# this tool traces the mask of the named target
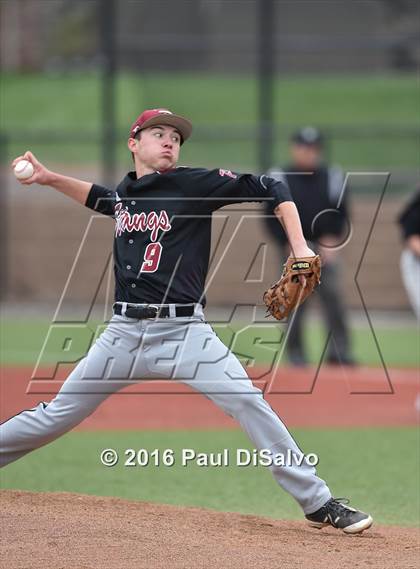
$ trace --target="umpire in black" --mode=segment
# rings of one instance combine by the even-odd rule
[[[323,162],[324,142],[321,133],[313,127],[306,127],[293,134],[290,141],[291,163],[284,168],[273,168],[268,172],[269,176],[287,182],[300,215],[305,237],[315,251],[321,255],[323,265],[322,270],[321,284],[317,291],[326,325],[331,335],[325,358],[329,364],[355,365],[351,352],[345,310],[339,284],[340,271],[338,246],[345,241],[348,230],[348,209],[345,199],[342,199],[344,178],[341,170],[336,167],[330,167]],[[303,320],[308,303],[304,303],[298,309],[289,327],[286,347],[290,364],[302,366],[307,363],[303,332]],[[278,243],[283,263],[289,252],[286,234],[278,222],[267,209],[265,218],[268,231]]]

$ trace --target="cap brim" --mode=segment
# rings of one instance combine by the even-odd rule
[[[191,122],[187,119],[178,115],[162,113],[145,121],[142,126],[140,130],[154,126],[161,125],[166,125],[171,126],[177,129],[181,135],[183,141],[187,140],[190,136],[192,132],[192,126]]]

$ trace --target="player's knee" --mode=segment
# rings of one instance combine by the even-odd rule
[[[251,392],[237,394],[233,394],[228,399],[229,412],[235,417],[248,412],[252,409],[260,406],[263,401],[262,394],[260,390],[255,389]]]
[[[77,425],[94,411],[97,405],[89,404],[88,400],[75,401],[70,398],[63,397],[54,399],[49,403],[44,405],[44,412],[46,419],[46,423],[55,429],[61,430],[63,427],[70,428]]]

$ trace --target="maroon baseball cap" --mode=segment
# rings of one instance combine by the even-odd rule
[[[163,108],[146,110],[136,119],[136,120],[131,127],[130,132],[130,138],[132,138],[140,131],[146,128],[158,125],[168,125],[177,129],[182,137],[182,143],[190,137],[192,130],[192,125],[190,121],[182,116],[176,115],[167,109]]]

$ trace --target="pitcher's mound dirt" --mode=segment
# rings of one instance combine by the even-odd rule
[[[260,517],[211,511],[197,508],[188,508],[66,493],[34,493],[15,491],[1,491],[1,536],[2,546],[0,566],[9,569],[132,569],[247,568],[339,569],[376,568],[418,568],[419,532],[415,529],[391,527],[375,527],[358,537],[350,537],[331,529],[315,530],[306,526],[304,522],[278,521]]]

